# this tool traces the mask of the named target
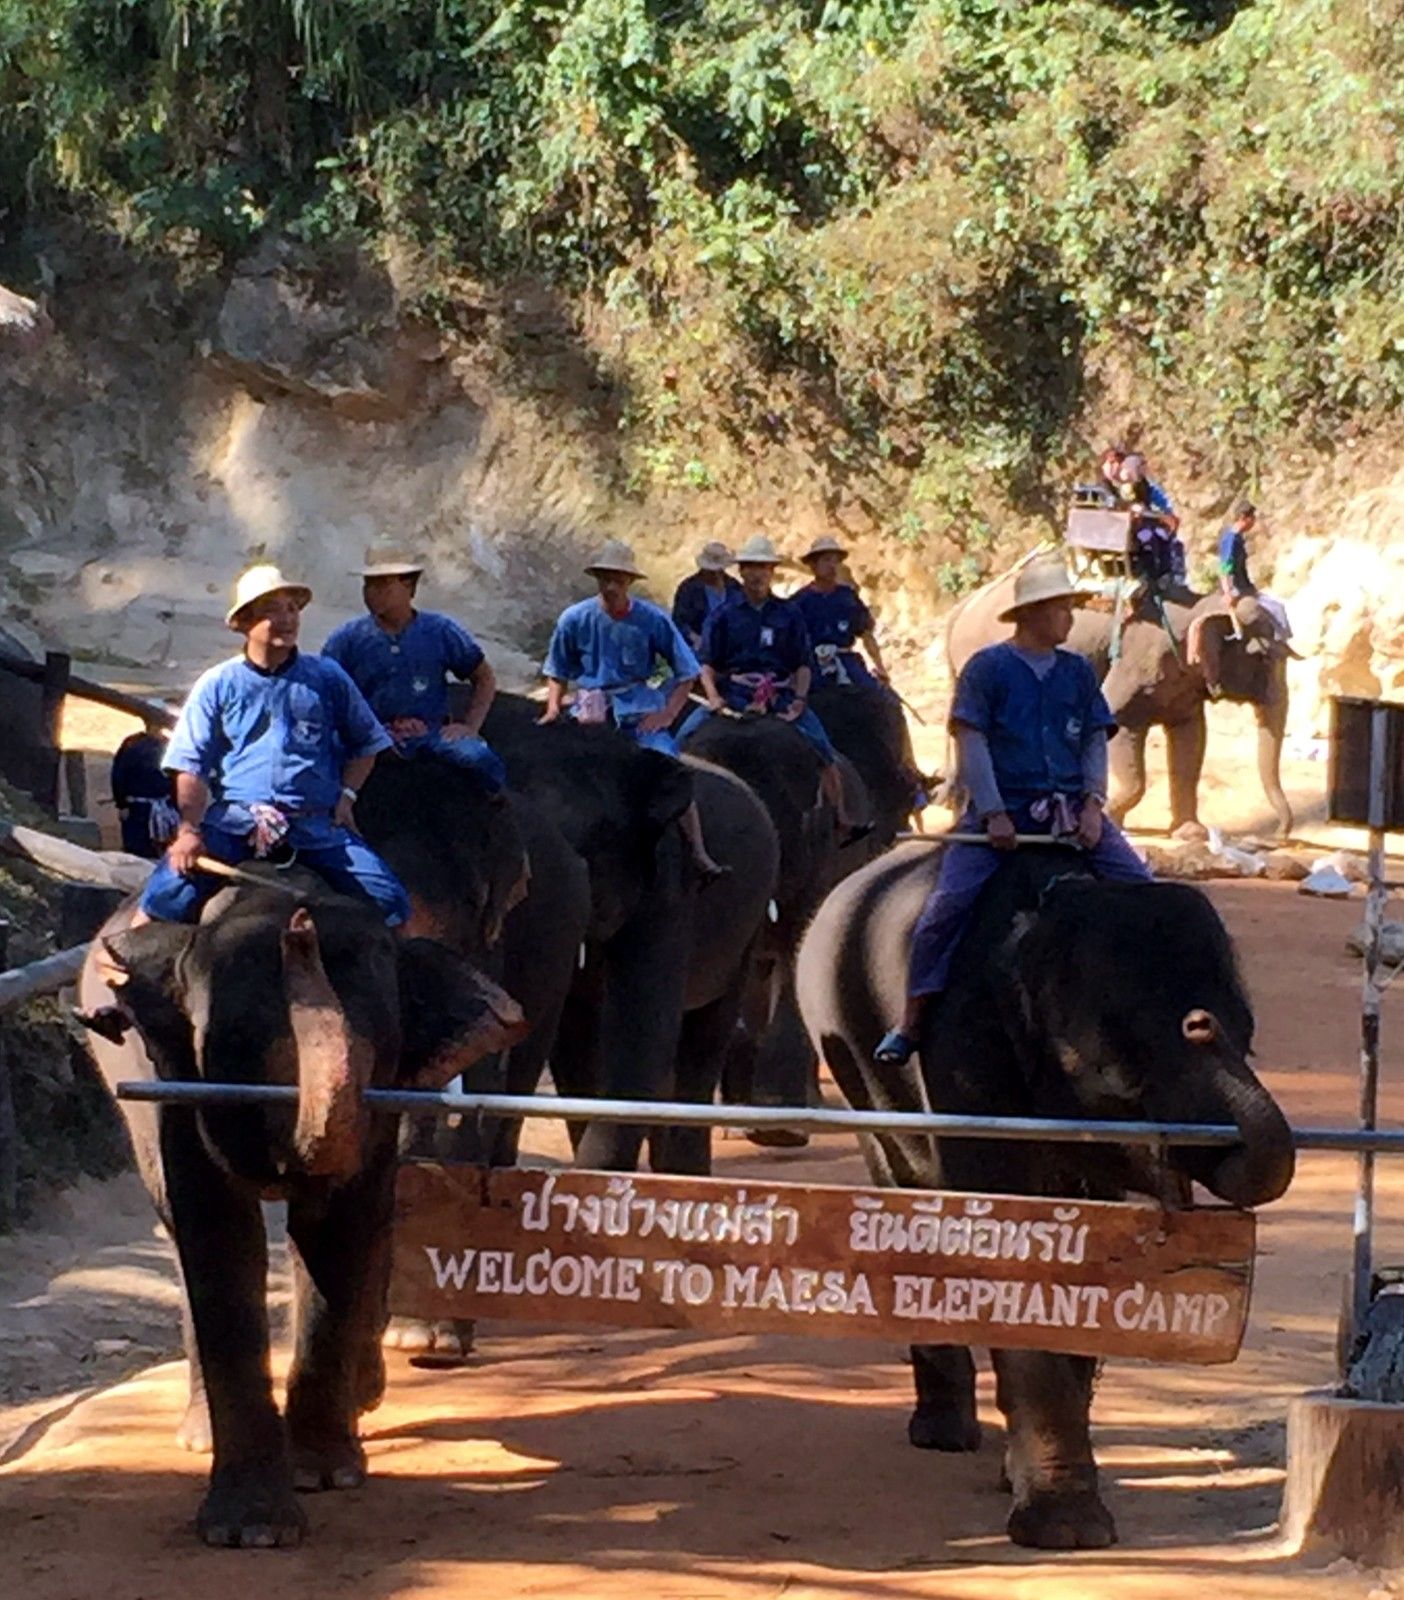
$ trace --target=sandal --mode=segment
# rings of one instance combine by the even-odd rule
[[[896,1066],[905,1065],[917,1049],[917,1042],[909,1037],[898,1028],[893,1028],[885,1034],[873,1051],[873,1060],[879,1064]]]

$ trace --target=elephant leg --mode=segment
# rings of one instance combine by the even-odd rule
[[[712,1001],[687,1013],[683,1018],[679,1042],[676,1087],[677,1098],[685,1102],[711,1105],[716,1094],[719,1064],[735,1031],[740,1005],[740,978],[723,993]],[[705,1176],[711,1173],[711,1130],[707,1128],[666,1128],[655,1130],[650,1140],[651,1164],[653,1171]]]
[[[603,1092],[607,1096],[638,1100],[667,1098],[674,1090],[691,930],[690,906],[684,900],[659,896],[659,901],[612,938],[606,956],[604,995],[597,1022]],[[582,1131],[577,1148],[578,1165],[596,1170],[633,1171],[638,1167],[646,1126],[589,1122]]]
[[[569,1098],[599,1097],[603,1086],[599,1026],[600,1004],[598,995],[592,991],[588,993],[573,993],[567,997],[550,1061],[552,1079],[558,1095]],[[575,1122],[567,1124],[572,1146],[578,1156],[585,1125]]]
[[[1206,751],[1206,725],[1202,703],[1190,718],[1165,726],[1170,795],[1170,831],[1179,838],[1203,838],[1208,836],[1198,817],[1198,792]]]
[[[1109,745],[1110,794],[1108,814],[1120,825],[1128,814],[1144,797],[1146,790],[1145,748],[1148,730],[1143,728],[1120,729],[1112,738]]]
[[[189,1296],[187,1289],[182,1307],[182,1334],[188,1369],[188,1385],[186,1409],[176,1432],[177,1442],[182,1449],[197,1454],[211,1453],[213,1442],[208,1400]]]
[[[1008,1534],[1015,1544],[1042,1549],[1104,1548],[1116,1541],[1115,1525],[1098,1492],[1097,1471],[1090,1440],[1089,1418],[1095,1367],[1093,1359],[1035,1351],[992,1350],[997,1380],[997,1401],[1009,1431],[1005,1465],[1015,1500],[1008,1521]]]
[[[949,1452],[970,1452],[979,1449],[980,1431],[975,1402],[975,1367],[970,1349],[958,1346],[912,1345],[910,1351],[917,1401],[908,1423],[908,1440],[914,1447]]]
[[[235,1186],[208,1155],[193,1113],[168,1108],[161,1114],[161,1164],[172,1232],[186,1288],[190,1322],[207,1400],[213,1459],[208,1492],[197,1516],[197,1529],[207,1545],[259,1547],[299,1544],[307,1522],[294,1494],[285,1429],[274,1402],[270,1376],[266,1296],[267,1256],[262,1216],[256,1194]]]
[[[295,1196],[288,1205],[288,1229],[294,1252],[294,1354],[288,1382],[287,1417],[295,1488],[306,1490],[355,1488],[365,1482],[365,1456],[357,1435],[357,1418],[366,1398],[368,1353],[378,1348],[383,1326],[386,1286],[388,1282],[395,1167],[392,1149],[371,1151],[366,1169],[354,1180],[317,1197]]]
[[[1292,809],[1281,783],[1280,768],[1288,705],[1285,677],[1285,662],[1274,662],[1272,668],[1268,703],[1256,707],[1258,772],[1264,793],[1276,817],[1278,834],[1285,838],[1290,836],[1294,821]]]

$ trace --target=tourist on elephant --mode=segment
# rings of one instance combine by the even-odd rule
[[[1220,533],[1217,550],[1219,577],[1218,605],[1201,609],[1191,622],[1186,643],[1189,662],[1202,666],[1209,697],[1216,699],[1222,695],[1223,648],[1228,639],[1255,652],[1284,654],[1292,630],[1282,601],[1259,590],[1249,574],[1247,540],[1256,525],[1257,507],[1245,498],[1234,505],[1230,521]],[[1232,629],[1225,635],[1222,622],[1215,628],[1215,618],[1228,617]]]
[[[1119,494],[1131,511],[1132,571],[1154,591],[1183,586],[1188,582],[1184,545],[1178,535],[1179,519],[1169,496],[1160,484],[1150,479],[1148,466],[1143,455],[1133,452],[1123,456],[1116,469]]]
[[[678,733],[684,741],[711,713],[772,713],[795,726],[816,751],[822,764],[820,782],[847,843],[865,836],[870,826],[858,823],[849,811],[834,748],[819,718],[808,705],[814,659],[806,623],[797,604],[773,594],[774,575],[783,558],[764,535],[756,535],[737,553],[743,593],[736,602],[713,611],[704,628],[699,654],[706,706],[695,709]]]
[[[165,754],[164,769],[174,774],[180,824],[171,845],[146,882],[133,926],[149,921],[193,922],[224,880],[198,867],[202,855],[233,866],[285,844],[334,890],[371,899],[393,928],[409,917],[408,895],[393,872],[352,830],[354,803],[378,753],[393,743],[356,687],[336,662],[298,651],[301,612],[312,598],[309,587],[289,580],[273,565],[250,568],[237,581],[226,625],[244,636],[244,652],[203,673],[183,707]]]
[[[506,785],[504,765],[479,734],[496,691],[495,675],[479,644],[460,624],[442,613],[418,610],[414,603],[424,564],[396,547],[380,543],[366,551],[365,565],[354,574],[362,578],[367,615],[338,626],[321,651],[352,678],[404,757],[432,754],[478,773],[489,792],[498,792]],[[461,721],[451,720],[448,688],[450,677],[471,683],[473,693]]]
[[[548,698],[541,722],[548,725],[561,717],[568,684],[578,686],[570,714],[581,724],[611,724],[643,746],[676,757],[679,748],[671,731],[700,673],[697,658],[668,614],[653,603],[630,594],[630,585],[642,576],[630,545],[608,540],[584,570],[597,582],[598,596],[571,604],[557,620],[542,671],[548,680]],[[727,872],[707,851],[695,801],[678,818],[698,870],[707,882]],[[660,685],[654,682],[660,661],[671,675]]]
[[[180,821],[175,809],[172,777],[161,768],[167,739],[150,724],[143,731],[126,736],[113,756],[109,780],[113,803],[119,815],[123,851],[147,859],[158,860]]]
[[[949,725],[957,747],[959,780],[969,799],[957,832],[985,831],[990,843],[945,845],[938,880],[913,931],[906,1009],[899,1026],[886,1033],[874,1051],[874,1060],[891,1065],[905,1064],[916,1048],[923,1005],[946,988],[952,957],[980,893],[1020,834],[1072,836],[1096,876],[1122,882],[1148,881],[1152,875],[1105,813],[1108,768],[1107,739],[1115,725],[1090,662],[1060,647],[1071,633],[1076,589],[1060,557],[1050,555],[1032,559],[1018,574],[1013,601],[999,619],[1015,624],[1013,639],[980,649],[965,666],[956,683]]]
[[[888,675],[876,637],[874,618],[854,586],[840,580],[841,569],[848,552],[836,539],[826,535],[816,540],[801,558],[813,575],[812,580],[790,597],[805,619],[821,681],[878,689],[888,684]],[[871,661],[871,667],[858,648],[860,641]]]
[[[741,594],[741,584],[725,570],[735,564],[735,557],[725,544],[714,541],[703,546],[696,558],[696,571],[681,582],[673,597],[672,618],[694,652],[698,647],[707,617],[719,606],[728,603]]]

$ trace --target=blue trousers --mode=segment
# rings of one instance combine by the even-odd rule
[[[330,836],[313,844],[296,843],[298,861],[313,871],[337,892],[369,900],[382,912],[387,927],[400,926],[410,915],[409,896],[393,871],[365,842],[345,829],[326,829]],[[177,873],[164,856],[147,880],[140,901],[141,909],[153,919],[172,922],[196,922],[205,903],[227,883],[211,874],[197,872],[188,876]],[[209,825],[204,830],[205,854],[230,865],[239,865],[252,858],[253,848],[248,839]]]
[[[805,710],[792,724],[806,739],[815,750],[824,766],[831,766],[837,759],[835,749],[818,715],[806,705]],[[678,743],[682,743],[714,714],[707,706],[698,706],[690,713],[678,731]]]
[[[941,993],[948,984],[951,962],[982,889],[1000,866],[1003,853],[988,845],[957,844],[945,845],[937,884],[929,896],[913,931],[909,968],[909,993],[914,998]],[[1119,882],[1150,882],[1153,875],[1132,849],[1116,825],[1105,817],[1098,847],[1077,857],[1100,879]],[[1019,833],[1047,832],[1048,824],[1033,820],[1024,807],[1012,813]],[[959,832],[979,832],[980,820],[968,813],[956,827]]]

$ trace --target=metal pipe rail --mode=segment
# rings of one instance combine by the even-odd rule
[[[966,1116],[940,1113],[899,1113],[851,1109],[729,1106],[681,1103],[401,1090],[368,1090],[363,1099],[374,1110],[395,1114],[472,1114],[671,1126],[729,1127],[738,1129],[779,1128],[819,1132],[934,1134],[944,1137],[1165,1146],[1230,1146],[1241,1142],[1241,1133],[1231,1125]],[[115,1086],[119,1099],[184,1106],[241,1105],[295,1103],[297,1086],[127,1081]],[[1372,1151],[1385,1155],[1404,1155],[1404,1129],[1292,1128],[1297,1151]]]

